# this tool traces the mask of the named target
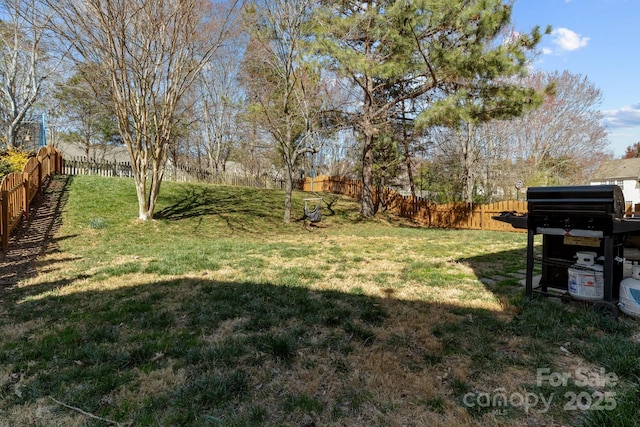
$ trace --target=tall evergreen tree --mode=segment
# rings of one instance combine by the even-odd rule
[[[61,136],[63,140],[76,144],[82,148],[86,158],[96,158],[101,157],[96,153],[101,152],[103,157],[110,142],[120,140],[115,113],[110,107],[108,82],[105,75],[99,73],[99,67],[88,64],[83,64],[77,73],[64,81],[56,83],[52,92],[53,98],[57,100],[59,105],[57,110],[60,115],[64,116],[67,124]],[[91,86],[88,81],[92,82]]]
[[[362,177],[363,189],[361,211],[362,216],[372,216],[375,212],[373,193],[373,172],[375,140],[386,125],[395,106],[409,99],[420,101],[422,106],[419,122],[422,126],[459,124],[467,116],[479,120],[518,114],[529,104],[534,102],[534,91],[510,84],[506,78],[524,73],[526,69],[527,53],[534,49],[542,35],[537,27],[529,34],[514,34],[509,37],[504,37],[510,23],[511,5],[500,0],[394,0],[347,2],[339,0],[327,0],[317,22],[318,49],[328,66],[352,82],[358,103],[350,112],[351,122],[362,138]],[[402,86],[402,91],[392,91],[393,86]]]

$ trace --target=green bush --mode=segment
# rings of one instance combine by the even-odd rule
[[[30,152],[14,148],[6,151],[0,155],[0,179],[6,175],[10,173],[19,173],[23,171],[24,167],[31,156]]]
[[[5,176],[10,173],[12,172],[11,166],[9,164],[4,158],[0,158],[0,180]]]

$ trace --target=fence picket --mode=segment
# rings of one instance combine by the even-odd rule
[[[50,146],[41,148],[36,156],[28,160],[21,173],[11,173],[5,176],[0,183],[0,220],[1,246],[3,250],[8,247],[10,234],[23,218],[27,218],[30,205],[35,197],[43,188],[43,183],[50,179],[51,175],[61,171],[61,156],[55,148]]]
[[[452,228],[509,231],[527,231],[515,229],[509,224],[492,219],[504,211],[513,211],[520,214],[527,213],[527,203],[523,201],[504,201],[486,205],[461,203],[435,204],[426,199],[409,196],[404,196],[389,188],[383,189],[377,188],[374,195],[374,199],[382,198],[382,204],[388,210],[424,226],[434,228]],[[312,179],[307,177],[302,188],[306,191],[326,192],[340,194],[357,199],[361,198],[361,188],[360,181],[347,179],[342,177],[319,176]]]
[[[259,178],[222,172],[214,173],[199,168],[167,165],[162,180],[178,182],[202,182],[214,184],[242,186],[261,188],[284,188],[284,179],[277,179]],[[84,157],[76,157],[63,160],[62,173],[70,175],[94,175],[112,177],[133,178],[133,171],[130,162],[101,161]],[[294,188],[301,188],[303,182],[294,180]]]

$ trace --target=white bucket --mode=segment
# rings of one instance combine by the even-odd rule
[[[577,260],[577,264],[581,265],[582,266],[594,266],[597,255],[595,252],[585,251],[581,251],[576,253]]]
[[[586,266],[578,264],[575,264],[568,269],[568,291],[571,296],[577,299],[588,301],[598,301],[603,299],[604,295],[604,284],[603,267],[595,264],[590,266]]]
[[[618,305],[621,311],[628,315],[640,318],[640,266],[634,265],[633,267],[632,276],[621,281],[619,291],[619,301]]]

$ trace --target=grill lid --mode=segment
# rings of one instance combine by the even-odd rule
[[[607,218],[623,218],[625,207],[624,195],[621,188],[616,185],[597,185],[593,186],[585,185],[579,186],[532,187],[527,190],[528,210],[529,217],[557,217],[570,218],[574,217]]]
[[[514,212],[502,212],[500,216],[492,217],[497,220],[509,223],[516,228],[535,230],[547,234],[564,234],[568,232],[574,235],[590,236],[617,233],[635,233],[640,232],[640,218],[624,218],[625,208],[624,196],[620,187],[616,185],[607,185],[587,186],[578,186],[530,187],[527,191],[528,210],[527,214],[518,214]]]

